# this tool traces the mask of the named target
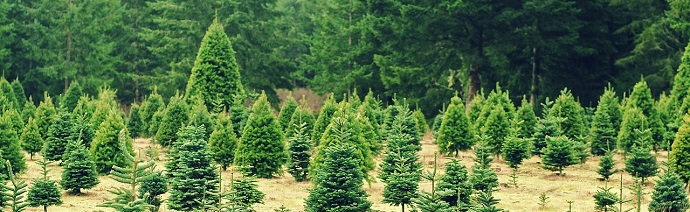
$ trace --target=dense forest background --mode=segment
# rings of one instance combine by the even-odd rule
[[[470,100],[476,91],[493,89],[498,81],[516,103],[524,95],[533,102],[558,95],[561,88],[568,87],[584,106],[593,106],[607,84],[611,83],[620,91],[626,92],[643,77],[655,95],[669,90],[683,51],[690,37],[690,2],[682,0],[434,0],[421,1],[401,0],[270,0],[239,1],[221,0],[40,0],[34,1],[0,0],[0,68],[7,79],[20,79],[35,102],[40,101],[45,90],[52,96],[62,94],[73,81],[79,81],[87,94],[95,95],[104,83],[117,90],[118,101],[125,103],[141,100],[156,87],[166,99],[185,87],[203,35],[216,16],[231,39],[246,91],[258,93],[264,89],[274,105],[278,100],[275,90],[308,87],[320,93],[356,93],[363,97],[370,89],[384,100],[404,96],[410,105],[418,105],[430,117],[437,113],[447,99],[458,93]]]

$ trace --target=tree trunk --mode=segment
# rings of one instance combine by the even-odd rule
[[[402,206],[402,212],[405,212],[405,204],[401,204]]]
[[[532,57],[531,83],[530,94],[530,103],[534,109],[536,103],[537,89],[537,77],[539,73],[539,67],[538,50],[535,46],[532,49],[533,56]]]
[[[45,205],[43,206],[44,212],[47,212],[47,205]]]
[[[478,68],[476,64],[471,64],[468,73],[469,80],[468,85],[468,90],[466,98],[466,111],[469,110],[470,106],[471,106],[471,102],[476,94],[480,86],[479,77],[479,72]]]

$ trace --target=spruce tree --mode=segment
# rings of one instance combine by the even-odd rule
[[[597,171],[598,174],[602,176],[601,180],[608,181],[609,177],[617,172],[617,170],[612,170],[615,166],[615,162],[613,159],[613,155],[612,151],[608,151],[605,155],[601,157],[599,165],[600,168]]]
[[[288,150],[289,158],[288,167],[288,171],[298,183],[307,180],[308,172],[308,167],[311,155],[310,151],[311,149],[311,142],[306,130],[310,129],[305,122],[299,125],[291,128],[296,130],[288,139],[289,145]]]
[[[70,114],[64,109],[60,109],[58,113],[53,120],[48,133],[48,137],[45,141],[45,147],[42,154],[45,158],[51,161],[57,161],[62,160],[63,156],[65,152],[65,148],[72,134],[72,119]]]
[[[630,151],[636,139],[635,130],[641,130],[645,129],[648,123],[640,109],[636,107],[631,108],[627,108],[622,119],[621,127],[618,136],[617,140],[618,144],[618,148],[625,151],[624,156],[626,156]]]
[[[226,170],[227,166],[233,163],[238,140],[234,132],[234,128],[231,121],[228,116],[224,113],[220,113],[218,116],[218,121],[215,126],[216,126],[210,136],[208,144],[213,159],[216,163],[220,165],[223,170]]]
[[[240,75],[239,67],[235,58],[235,52],[233,49],[229,38],[225,32],[223,27],[216,18],[209,27],[201,42],[186,88],[186,94],[187,98],[201,98],[208,108],[214,108],[213,102],[219,100],[222,105],[232,105],[234,96],[244,96],[245,94]]]
[[[314,127],[314,116],[310,110],[309,110],[308,106],[304,100],[296,109],[292,116],[287,128],[285,136],[288,138],[294,136],[294,134],[298,129],[296,128],[303,124],[304,124],[307,130],[304,135],[312,139],[312,130]]]
[[[139,199],[140,195],[137,195],[137,187],[141,185],[142,181],[148,180],[154,176],[153,170],[155,165],[154,161],[144,162],[129,154],[123,154],[123,162],[124,166],[115,165],[112,167],[110,178],[125,185],[127,187],[119,187],[109,190],[109,192],[117,196],[113,199],[107,200],[97,207],[107,207],[112,208],[118,211],[144,211],[148,209],[154,208],[154,206],[150,204],[149,205],[145,199]],[[120,149],[126,149],[128,144],[126,138],[128,135],[123,131],[119,132]]]
[[[68,140],[81,140],[82,144],[88,149],[91,148],[91,144],[95,136],[95,132],[94,128],[88,120],[83,116],[79,117],[73,117],[71,133]]]
[[[471,101],[470,106],[468,109],[467,114],[468,118],[472,123],[473,130],[477,131],[480,130],[481,126],[476,126],[477,124],[477,120],[478,120],[487,101],[486,102],[486,97],[483,92],[483,90],[479,91]]]
[[[133,103],[130,108],[129,116],[127,120],[127,129],[128,129],[130,133],[129,137],[135,138],[143,136],[143,126],[142,128],[143,123],[141,119],[140,110],[140,106],[137,104]]]
[[[255,179],[250,177],[242,177],[238,179],[232,179],[229,191],[223,196],[228,201],[224,207],[230,211],[255,211],[252,209],[252,205],[262,203],[265,196],[265,194],[258,190],[258,186]]]
[[[315,147],[321,139],[322,135],[325,133],[326,129],[331,122],[331,119],[334,113],[338,110],[338,106],[334,99],[332,95],[326,99],[322,106],[319,114],[314,124],[314,128],[311,134],[312,136],[312,140]]]
[[[637,139],[633,146],[629,156],[625,162],[625,171],[629,173],[634,177],[640,177],[643,185],[644,183],[644,179],[650,177],[655,176],[658,172],[659,167],[656,160],[656,156],[655,156],[650,153],[651,149],[648,148],[648,144],[652,142],[651,131],[648,129],[644,131],[639,131],[638,129],[636,133],[640,134]]]
[[[377,131],[366,116],[362,116],[360,112],[355,118],[360,128],[360,136],[365,140],[365,144],[368,146],[372,156],[378,156],[383,150],[383,139],[378,135],[384,133],[377,133]],[[415,137],[421,140],[421,134],[413,137]],[[415,133],[419,134],[418,131],[414,130]]]
[[[20,114],[17,110],[13,109],[9,110],[5,110],[2,114],[2,115],[6,115],[9,120],[12,129],[14,129],[17,133],[19,135],[24,127],[26,123],[22,120],[22,118]]]
[[[218,195],[209,195],[206,193],[218,193],[218,174],[212,164],[212,159],[208,152],[206,141],[203,140],[203,127],[186,126],[182,128],[178,133],[179,140],[175,145],[175,157],[168,163],[176,163],[175,168],[166,170],[173,176],[170,179],[170,195],[168,198],[168,208],[172,210],[179,210],[186,211],[202,209],[202,203],[207,202],[218,202]]]
[[[42,139],[46,140],[48,136],[49,129],[52,124],[54,120],[54,116],[55,116],[57,112],[54,106],[50,97],[46,92],[44,95],[44,99],[40,103],[35,112],[34,117],[39,128],[39,131],[41,134]]]
[[[19,212],[24,211],[29,204],[26,199],[27,185],[25,181],[17,179],[15,175],[10,162],[5,160],[5,164],[7,168],[7,172],[9,177],[9,185],[1,184],[0,185],[7,192],[4,194],[0,194],[6,198],[8,207],[9,205],[12,212]]]
[[[22,120],[26,123],[28,122],[29,118],[34,118],[34,116],[36,112],[36,107],[34,104],[32,97],[30,96],[23,106],[22,109],[21,114]]]
[[[608,211],[617,211],[615,204],[619,202],[619,198],[617,197],[615,193],[611,192],[612,187],[608,187],[607,186],[603,187],[599,187],[599,190],[594,194],[595,204],[595,209],[601,211],[607,212]]]
[[[151,138],[155,141],[155,138],[158,131],[159,126],[165,114],[165,110],[160,110],[156,112],[155,112],[152,118],[150,123],[147,125],[149,125],[148,132]]]
[[[355,153],[356,147],[346,144],[337,144],[323,150],[325,154],[324,162],[323,166],[319,168],[314,179],[315,187],[309,191],[309,196],[306,201],[305,206],[305,211],[311,212],[318,211],[330,211],[334,210],[343,211],[369,211],[372,204],[366,199],[368,195],[362,188],[364,175],[359,167],[359,162]]]
[[[438,131],[438,136],[436,140],[436,143],[439,147],[441,153],[449,155],[454,152],[456,157],[460,151],[464,151],[470,149],[474,144],[474,135],[471,129],[470,123],[465,113],[464,102],[458,97],[456,96],[451,98],[451,102],[444,114],[441,125]]]
[[[502,148],[502,154],[506,162],[513,171],[511,175],[513,185],[517,188],[517,182],[516,180],[519,167],[522,164],[523,160],[529,158],[530,154],[530,144],[531,144],[529,139],[521,138],[516,137],[517,133],[514,134],[507,137],[505,142]]]
[[[555,117],[563,118],[563,120],[559,125],[563,136],[565,136],[570,139],[575,139],[585,131],[584,109],[582,107],[575,99],[572,94],[567,88],[562,90],[559,97],[555,99],[553,106],[550,109],[550,115],[553,115]]]
[[[432,130],[432,135],[434,139],[438,139],[438,133],[440,129],[440,127],[442,123],[444,114],[445,114],[444,111],[440,111],[436,116],[434,119],[431,130]]]
[[[11,82],[11,86],[20,107],[21,105],[22,107],[21,108],[17,108],[19,111],[19,109],[23,110],[23,107],[26,103],[27,102],[27,98],[22,84],[18,78],[17,78]],[[30,103],[33,104],[33,103],[34,102]]]
[[[533,154],[538,155],[543,155],[543,148],[546,147],[546,137],[552,137],[559,136],[561,133],[559,128],[560,122],[564,119],[557,117],[551,116],[549,109],[552,102],[549,102],[547,98],[547,102],[542,104],[543,112],[542,117],[538,119],[537,124],[535,128],[535,132],[533,136]]]
[[[672,172],[665,172],[665,174],[661,176],[654,187],[654,190],[651,197],[651,201],[649,204],[649,211],[660,212],[682,212],[690,209],[690,203],[688,200],[688,195],[683,187],[683,183],[678,175]]]
[[[66,156],[63,162],[64,167],[60,184],[63,189],[68,191],[68,193],[73,195],[81,193],[81,189],[89,189],[95,187],[99,182],[96,167],[89,154],[87,148],[78,140],[76,141],[69,141],[65,152]]]
[[[69,111],[73,111],[77,104],[80,98],[83,94],[83,92],[82,88],[76,80],[72,80],[68,88],[62,96],[61,96],[59,104],[60,106],[65,108]]]
[[[281,171],[281,166],[287,161],[287,157],[283,135],[279,124],[271,111],[270,105],[265,94],[263,91],[259,98],[252,108],[253,113],[250,115],[237,147],[237,151],[235,157],[235,164],[240,167],[252,165],[241,170],[248,175],[263,178],[270,178]]]
[[[235,133],[238,138],[241,137],[242,133],[247,122],[248,118],[251,113],[251,109],[244,106],[244,101],[245,101],[244,97],[235,96],[233,103],[230,107],[229,111],[231,120],[233,124]]]
[[[129,136],[123,121],[121,117],[115,113],[111,113],[99,127],[92,142],[90,150],[90,154],[96,166],[96,170],[101,174],[106,174],[110,173],[112,167],[116,165],[121,167],[125,167],[125,154],[134,155],[132,140]],[[125,142],[126,149],[122,149],[120,143]],[[126,133],[125,136],[119,136],[119,133]]]
[[[670,94],[674,102],[679,105],[687,98],[689,93],[688,88],[690,88],[690,43],[688,43],[682,56],[681,61],[679,65],[675,75],[672,83],[673,87]],[[678,111],[673,111],[682,114],[687,113],[687,109],[677,108]],[[682,122],[682,116],[678,119]]]
[[[4,96],[10,104],[8,105],[4,105],[2,106],[6,107],[1,110],[6,110],[11,109],[20,110],[22,105],[20,105],[15,94],[11,85],[4,77],[0,77],[0,94]]]
[[[290,119],[291,119],[293,114],[296,110],[298,106],[297,103],[290,93],[287,98],[283,104],[280,110],[278,117],[278,122],[279,122],[281,126],[283,131],[285,132],[289,126]]]
[[[148,129],[153,125],[153,117],[156,112],[165,110],[165,104],[163,100],[162,96],[157,93],[157,87],[154,87],[152,93],[147,97],[145,101],[143,101],[139,110],[140,118],[142,126],[141,125],[142,133],[147,137],[151,137],[155,136],[155,130],[152,134]]]
[[[76,118],[78,117],[82,117],[85,121],[91,122],[91,119],[96,109],[96,104],[97,102],[92,100],[89,96],[83,95],[85,96],[80,97],[78,103],[77,101],[77,105],[72,112],[72,116]]]
[[[163,202],[160,196],[168,191],[168,186],[166,177],[162,173],[161,171],[154,171],[153,175],[149,178],[143,179],[142,178],[141,185],[138,190],[140,199],[145,199],[146,203],[155,206],[151,211],[155,212],[159,211],[160,206]]]
[[[547,137],[546,140],[547,146],[543,150],[542,160],[543,168],[552,171],[559,171],[558,176],[563,176],[563,169],[568,166],[572,165],[577,164],[578,160],[573,149],[573,141],[568,138],[564,136],[559,136],[555,137]]]
[[[655,142],[648,144],[656,151],[660,145],[659,142],[663,141],[666,128],[663,124],[659,116],[658,112],[654,106],[654,100],[652,96],[651,91],[644,79],[640,79],[642,80],[635,85],[626,103],[625,107],[628,108],[635,107],[639,108],[644,116],[646,121],[645,127],[651,129],[652,137]]]
[[[449,159],[451,160],[445,163],[445,171],[441,178],[437,187],[437,191],[441,191],[442,200],[446,202],[453,207],[457,207],[461,209],[467,209],[471,204],[472,186],[468,177],[468,172],[465,166],[460,164],[459,160],[453,159]]]
[[[41,166],[42,170],[42,178],[34,179],[32,183],[33,185],[29,190],[27,196],[27,200],[30,207],[37,207],[42,206],[44,212],[47,212],[47,208],[50,206],[55,206],[60,205],[63,203],[61,198],[62,196],[61,192],[59,191],[55,181],[49,179],[48,176],[49,171],[46,166],[51,163],[45,159],[42,161],[36,161]]]
[[[429,127],[426,121],[425,115],[423,113],[420,109],[417,109],[413,111],[412,116],[415,118],[416,122],[417,130],[420,135],[420,136],[424,136],[424,135],[429,129]]]
[[[595,113],[593,119],[590,130],[591,146],[591,154],[600,156],[605,154],[607,151],[615,149],[616,145],[616,130],[613,123],[611,121],[611,117],[608,113],[610,110],[610,105],[600,99]]]
[[[474,157],[475,164],[471,167],[470,182],[474,190],[480,191],[484,191],[491,190],[498,186],[498,178],[495,172],[491,168],[491,161],[492,161],[490,147],[488,147],[487,143],[490,138],[486,136],[478,136],[479,143],[475,147],[475,159]]]
[[[108,87],[100,87],[99,90],[98,96],[94,103],[94,109],[90,119],[91,124],[95,127],[99,127],[107,118],[111,113],[121,113],[118,103],[116,101],[116,92]]]
[[[165,111],[161,120],[158,124],[159,125],[156,134],[156,141],[164,147],[167,147],[176,143],[177,139],[176,134],[183,124],[188,122],[188,107],[182,97],[178,95],[172,97]]]
[[[509,132],[510,124],[509,116],[502,107],[496,106],[490,113],[486,119],[485,124],[482,128],[482,134],[490,138],[486,146],[490,148],[490,152],[497,157],[501,155],[503,145],[507,136]]]
[[[620,129],[621,122],[622,118],[622,114],[620,102],[613,87],[609,84],[604,90],[604,92],[601,96],[599,100],[599,104],[604,104],[606,105],[605,109],[610,118],[610,121],[613,125],[613,129]],[[618,131],[615,131],[615,137],[617,137]]]
[[[535,128],[537,124],[537,117],[535,113],[531,104],[527,100],[524,95],[521,102],[521,106],[517,109],[515,117],[522,122],[520,129],[517,135],[518,138],[531,138],[535,131]]]
[[[206,107],[201,100],[195,100],[191,106],[189,113],[189,119],[187,125],[194,126],[205,126],[206,132],[204,135],[204,140],[208,140],[210,136],[214,129],[214,121],[212,121],[211,115]]]
[[[436,184],[438,180],[437,167],[437,156],[438,155],[434,154],[434,158],[433,167],[431,171],[427,170],[427,172],[421,177],[431,182],[431,192],[429,192],[422,190],[418,192],[418,197],[412,200],[417,206],[422,211],[447,212],[452,212],[450,205],[442,199],[446,192],[442,191],[438,191]]]
[[[28,152],[30,156],[30,160],[33,160],[33,154],[39,152],[42,150],[44,143],[43,139],[40,136],[39,130],[37,125],[33,118],[30,118],[27,123],[27,124],[22,131],[20,138],[20,144],[23,149]]]
[[[20,142],[20,138],[18,132],[13,128],[10,120],[7,113],[3,113],[0,117],[0,150],[2,150],[2,159],[10,162],[12,169],[14,173],[20,173],[27,168],[24,156],[21,151]],[[9,176],[10,173],[4,172],[8,170],[1,170],[0,173],[5,173],[5,176]]]
[[[690,182],[690,116],[686,113],[684,116],[682,125],[680,127],[677,133],[674,141],[672,145],[671,150],[669,157],[669,162],[671,171],[675,172],[686,185]]]

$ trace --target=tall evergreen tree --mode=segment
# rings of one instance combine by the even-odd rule
[[[252,108],[252,112],[242,133],[235,157],[235,164],[241,167],[252,165],[242,170],[249,175],[264,178],[269,178],[280,172],[282,165],[286,162],[287,157],[283,135],[279,124],[272,112],[266,96],[263,92]]]
[[[311,128],[307,127],[306,122],[294,127],[289,127],[289,129],[295,129],[295,132],[288,139],[289,144],[288,151],[289,158],[288,167],[288,171],[298,183],[307,180],[308,174],[308,168],[311,155],[310,153],[311,147],[311,142],[308,133]]]
[[[169,103],[163,114],[163,116],[159,124],[158,129],[156,135],[156,141],[163,146],[167,147],[176,143],[177,139],[176,134],[183,125],[183,123],[187,123],[188,119],[188,107],[184,100],[183,100],[181,96],[177,95],[171,98]]]
[[[690,181],[690,116],[686,113],[684,116],[682,125],[680,127],[677,133],[674,141],[672,145],[670,155],[669,153],[670,170],[676,173],[685,184],[688,184]]]
[[[227,166],[233,163],[237,145],[238,139],[234,133],[234,129],[233,124],[229,118],[225,113],[220,113],[218,116],[218,121],[215,126],[213,133],[211,133],[208,144],[213,159],[216,163],[220,165],[223,170],[226,170]]]
[[[545,169],[553,171],[559,171],[558,175],[563,176],[563,169],[568,166],[576,164],[579,161],[574,152],[573,147],[573,141],[568,138],[564,136],[559,136],[555,137],[547,137],[546,141],[547,145],[543,150],[542,163]]]
[[[61,200],[62,195],[58,189],[55,181],[49,179],[48,175],[49,171],[46,166],[51,163],[43,159],[43,161],[36,161],[41,166],[42,170],[42,178],[34,179],[32,183],[34,185],[28,190],[27,199],[30,207],[37,207],[42,206],[44,212],[48,212],[47,211],[48,206],[54,206],[63,204],[62,199]]]
[[[591,153],[594,155],[604,155],[607,151],[616,149],[616,139],[617,131],[609,113],[614,106],[608,104],[608,102],[604,100],[607,90],[605,93],[600,99],[591,124],[590,139],[591,137]]]
[[[64,162],[63,160],[64,167],[60,184],[62,188],[68,191],[68,193],[73,195],[81,193],[81,189],[89,189],[94,187],[100,182],[98,179],[98,174],[96,170],[96,166],[89,155],[88,151],[84,145],[78,140],[74,141],[70,140],[65,151],[66,156]]]
[[[42,155],[51,161],[55,161],[62,160],[65,152],[65,148],[72,134],[72,119],[70,114],[64,109],[60,109],[60,110],[53,120],[48,133],[48,137],[45,141],[45,147]]]
[[[474,144],[474,135],[470,127],[470,123],[465,113],[464,102],[457,96],[452,98],[450,104],[444,113],[440,127],[438,131],[438,135],[436,142],[442,154],[449,154],[454,152],[457,157],[459,151],[463,151],[471,148]]]
[[[143,135],[143,129],[142,127],[143,123],[141,119],[140,110],[140,106],[137,104],[132,104],[130,108],[129,116],[127,120],[127,129],[128,129],[130,133],[129,137],[135,138],[139,137]]]
[[[570,90],[566,89],[561,91],[560,97],[556,98],[553,105],[550,109],[550,115],[553,115],[555,117],[563,118],[563,121],[559,124],[562,134],[570,139],[575,139],[579,136],[582,135],[585,130],[584,110],[580,104],[576,101],[572,94]]]
[[[517,137],[522,138],[531,138],[534,134],[537,123],[537,117],[533,108],[531,104],[527,100],[524,95],[521,102],[521,106],[517,109],[515,117],[519,119],[522,123],[520,130]]]
[[[642,131],[637,130],[636,133],[640,134],[637,139],[631,150],[630,155],[625,162],[625,171],[631,174],[632,176],[641,178],[641,183],[644,184],[644,179],[650,177],[655,176],[658,172],[659,167],[656,160],[656,156],[655,156],[650,153],[651,149],[650,150],[649,146],[652,141],[651,131],[649,129]]]
[[[315,187],[309,191],[309,196],[306,201],[305,206],[305,211],[327,211],[331,210],[354,211],[366,211],[370,210],[371,204],[366,198],[368,196],[362,188],[364,175],[359,167],[355,147],[347,144],[338,144],[327,148],[323,150],[325,152],[324,165],[320,167],[314,179]]]
[[[649,204],[649,211],[653,211],[674,212],[680,212],[685,211],[690,207],[690,203],[688,200],[688,195],[683,187],[683,183],[678,175],[673,172],[665,172],[665,174],[661,176],[654,187],[654,190],[651,197],[651,201]]]
[[[648,128],[648,122],[640,109],[636,107],[627,108],[622,119],[621,127],[619,131],[617,140],[619,149],[624,150],[626,155],[630,151],[632,147],[635,142],[636,138],[635,130],[642,130]]]
[[[245,92],[242,83],[238,65],[235,58],[235,52],[223,27],[216,18],[209,27],[201,42],[188,83],[187,83],[185,96],[188,98],[201,98],[208,108],[213,108],[212,102],[219,100],[224,105],[232,105],[234,96],[245,96]]]
[[[28,123],[28,119],[31,118],[35,118],[34,116],[36,112],[36,107],[34,104],[33,99],[30,95],[28,99],[25,103],[22,108],[21,115],[24,122],[24,123]]]
[[[207,154],[208,149],[206,142],[202,139],[204,130],[203,127],[188,126],[181,129],[178,134],[179,140],[178,142],[179,146],[175,147],[177,153],[170,163],[176,163],[177,168],[166,170],[172,174],[170,181],[171,188],[168,200],[168,208],[172,210],[183,210],[188,211],[202,208],[202,203],[208,201],[213,202],[217,202],[219,197],[216,195],[209,195],[208,192],[213,193],[218,191],[218,174],[212,164],[212,160],[211,155]]]
[[[64,107],[65,108],[69,111],[73,111],[82,95],[84,94],[83,90],[79,83],[76,80],[71,82],[68,88],[62,96],[61,95],[60,102],[60,107]]]
[[[126,158],[125,154],[134,155],[133,142],[129,135],[121,117],[115,113],[111,113],[99,127],[92,142],[90,150],[90,154],[96,167],[96,170],[101,174],[109,174],[113,166],[118,165],[116,166],[124,167],[126,162],[125,159]],[[119,136],[119,133],[126,133],[126,136]],[[120,145],[121,142],[125,142],[124,146]],[[121,147],[126,147],[126,149],[122,149]]]
[[[24,156],[21,152],[20,142],[20,138],[18,132],[12,127],[11,122],[9,118],[7,113],[5,113],[0,116],[0,150],[2,150],[2,160],[8,160],[12,167],[12,171],[15,173],[20,173],[27,168]],[[0,174],[1,173],[5,173],[5,176],[9,176],[9,173],[5,172],[8,170],[1,170]]]
[[[470,197],[472,193],[472,186],[470,183],[467,170],[465,166],[460,164],[458,160],[452,158],[450,161],[446,162],[444,175],[442,176],[436,190],[444,192],[440,192],[443,201],[447,202],[451,206],[459,207],[460,209],[467,208],[471,205],[471,201]]]
[[[658,112],[654,106],[654,100],[652,96],[650,88],[648,86],[646,81],[643,79],[635,85],[626,103],[628,105],[623,105],[627,108],[636,107],[640,109],[645,118],[645,127],[651,129],[652,137],[654,142],[649,144],[653,149],[657,150],[660,145],[659,141],[660,142],[664,140],[664,135],[666,129],[661,120]]]
[[[50,97],[46,92],[43,99],[40,103],[35,112],[34,117],[40,130],[39,131],[41,134],[41,136],[45,141],[48,137],[49,128],[52,124],[54,120],[54,117],[57,112]]]
[[[620,129],[623,114],[622,114],[620,102],[613,87],[609,84],[604,90],[604,93],[600,97],[599,104],[604,104],[608,107],[605,109],[610,117],[610,121],[613,125],[613,129]],[[617,136],[618,131],[615,131],[615,136]]]
[[[315,147],[321,139],[322,135],[325,133],[326,129],[331,122],[332,115],[338,110],[337,102],[336,104],[334,97],[331,95],[323,104],[320,111],[318,116],[314,124],[314,128],[312,134],[311,132],[313,142],[316,142]]]
[[[23,106],[25,105],[27,101],[27,97],[25,93],[24,87],[18,78],[17,78],[11,82],[11,86],[17,99],[18,103],[21,108],[18,108],[19,111],[19,109],[23,110]],[[33,102],[30,103],[33,104]]]
[[[289,123],[293,115],[293,114],[298,106],[297,103],[290,93],[286,99],[281,108],[278,117],[278,121],[281,125],[283,131],[286,132],[287,128],[289,128]]]
[[[23,149],[28,152],[30,156],[30,160],[33,160],[34,153],[40,152],[43,147],[44,143],[43,139],[41,139],[38,127],[35,122],[33,118],[30,118],[27,123],[27,124],[22,131],[20,138],[20,144]]]

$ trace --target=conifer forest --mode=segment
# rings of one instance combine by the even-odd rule
[[[5,211],[106,211],[129,212],[184,211],[280,212],[291,211],[323,212],[408,211],[430,212],[557,211],[625,211],[686,212],[690,206],[690,0],[246,0],[0,0],[0,210]]]

